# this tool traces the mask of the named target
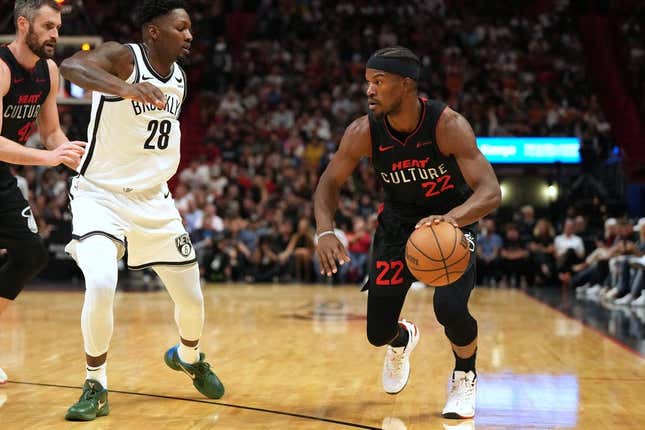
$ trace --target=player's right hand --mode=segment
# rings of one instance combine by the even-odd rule
[[[77,171],[82,157],[85,151],[86,142],[78,141],[70,141],[62,144],[52,150],[48,151],[50,162],[46,165],[52,166],[56,166],[60,164],[63,164],[76,171]]]
[[[127,91],[122,97],[130,99],[146,104],[153,104],[159,109],[163,109],[166,104],[166,99],[162,91],[157,87],[148,82],[142,82],[129,85]]]
[[[316,251],[318,256],[321,268],[320,273],[327,276],[331,276],[337,272],[337,264],[342,265],[350,261],[350,258],[345,248],[338,238],[333,234],[326,234],[318,239]]]

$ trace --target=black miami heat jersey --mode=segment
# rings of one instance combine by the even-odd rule
[[[7,46],[0,46],[0,59],[6,63],[11,72],[9,91],[3,96],[2,113],[2,125],[1,136],[21,144],[25,143],[35,128],[35,122],[42,106],[50,91],[50,77],[46,59],[40,59],[32,70],[27,70],[21,66]],[[17,188],[15,179],[10,173],[8,164],[0,161],[0,198],[2,207],[15,203],[20,204],[25,203]]]
[[[419,99],[422,106],[420,120],[415,130],[402,141],[393,135],[385,116],[377,117],[371,111],[368,115],[372,142],[372,163],[385,192],[384,206],[406,220],[417,220],[430,215],[442,215],[464,202],[473,192],[464,179],[454,156],[446,156],[441,153],[436,143],[435,131],[438,120],[446,105],[439,101]]]

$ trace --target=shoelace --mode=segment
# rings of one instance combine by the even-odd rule
[[[391,375],[393,375],[401,372],[404,360],[404,353],[399,354],[395,353],[392,349],[388,349],[388,358],[386,366],[387,372]]]
[[[195,373],[198,374],[202,375],[208,372],[210,368],[210,364],[204,361],[199,361],[196,363],[192,364],[193,368],[195,369]]]
[[[96,397],[99,392],[99,391],[92,387],[91,387],[86,390],[84,390],[79,400],[92,400]]]
[[[457,381],[453,382],[450,393],[450,397],[456,396],[456,402],[460,403],[466,399],[466,398],[471,399],[474,395],[474,382],[469,382],[466,378],[462,378]]]

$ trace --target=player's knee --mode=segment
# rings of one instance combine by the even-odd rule
[[[458,346],[466,346],[472,343],[476,339],[478,330],[477,322],[469,313],[460,319],[453,321],[451,325],[446,325],[444,328],[445,334],[452,343]]]
[[[117,280],[115,275],[110,274],[112,273],[90,272],[85,274],[86,288],[86,304],[94,308],[104,308],[109,306],[110,310],[113,303],[116,287]]]
[[[444,326],[450,325],[454,322],[462,318],[464,314],[468,314],[467,304],[457,298],[452,294],[445,294],[443,289],[435,291],[435,296],[433,302],[434,309],[438,322]]]
[[[367,336],[368,340],[372,345],[377,347],[385,345],[392,341],[398,332],[398,325],[396,325],[390,330],[388,330],[381,325],[377,326],[371,325],[368,322],[367,329]]]
[[[461,299],[448,291],[439,290],[435,292],[434,303],[434,309],[438,321],[444,328],[446,335],[451,342],[462,347],[469,344],[477,337],[477,323],[468,310],[466,301]]]

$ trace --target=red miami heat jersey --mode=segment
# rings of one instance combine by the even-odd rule
[[[422,106],[420,120],[415,130],[402,141],[392,134],[385,116],[377,117],[371,111],[368,115],[372,142],[372,163],[385,192],[384,206],[403,218],[416,221],[430,215],[442,215],[464,202],[472,194],[472,190],[464,179],[454,156],[443,156],[436,143],[436,124],[446,105],[439,101],[419,99]]]

